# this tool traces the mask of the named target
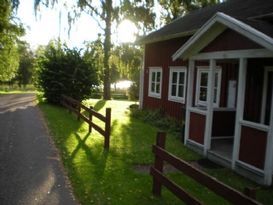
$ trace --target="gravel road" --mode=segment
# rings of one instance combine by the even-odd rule
[[[41,113],[35,102],[35,94],[12,94],[8,95],[0,95],[0,205],[74,205],[78,204],[74,198],[72,193],[69,187],[65,176],[56,150],[52,143]]]

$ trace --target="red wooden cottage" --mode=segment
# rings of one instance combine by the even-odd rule
[[[194,11],[185,16],[178,19],[141,39],[140,42],[145,46],[144,65],[141,75],[140,104],[143,108],[154,109],[161,109],[167,114],[185,122],[185,131],[184,144],[198,151],[208,158],[233,169],[237,172],[263,184],[272,185],[273,161],[273,114],[272,110],[273,102],[272,98],[273,68],[273,0],[230,0],[221,4]]]

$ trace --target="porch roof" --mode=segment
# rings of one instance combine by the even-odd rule
[[[229,28],[233,30],[250,39],[270,51],[273,51],[273,27],[271,23],[252,20],[243,20],[236,19],[226,14],[219,12],[217,12],[214,16],[207,21],[179,50],[172,56],[173,60],[180,58],[187,59],[191,56],[196,54],[207,45],[211,42],[226,29]]]

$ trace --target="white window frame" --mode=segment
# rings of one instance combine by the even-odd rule
[[[168,96],[168,100],[180,103],[185,103],[186,90],[187,82],[186,83],[187,75],[187,68],[184,66],[172,66],[171,68],[170,66],[169,77],[169,83]],[[174,72],[180,73],[184,73],[183,96],[181,97],[178,96],[179,87],[179,83],[178,82],[180,74],[178,75],[177,76],[176,91],[176,95],[174,96],[172,96],[172,77]]]
[[[196,85],[195,103],[196,106],[207,106],[207,101],[203,101],[199,100],[200,94],[201,73],[203,73],[205,72],[209,74],[209,66],[197,66],[197,70]],[[220,66],[217,66],[215,72],[216,73],[218,73],[217,85],[216,99],[216,103],[213,103],[214,108],[215,107],[219,107],[220,103],[221,85],[222,74],[222,70]]]
[[[163,75],[162,72],[162,67],[149,67],[149,89],[148,96],[151,97],[157,98],[161,98],[162,84]],[[155,79],[157,79],[157,73],[160,73],[160,80],[159,93],[155,92],[151,90],[152,88],[151,83],[152,85],[152,73],[155,72],[156,72],[156,76]],[[158,83],[157,81],[156,83]]]

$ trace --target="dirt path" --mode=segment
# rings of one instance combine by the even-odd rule
[[[39,110],[35,103],[35,94],[12,94],[10,95],[1,95],[0,98],[0,204],[7,205],[62,205],[72,205],[77,204],[68,187],[62,170],[60,164],[57,153],[50,141],[49,135]]]

